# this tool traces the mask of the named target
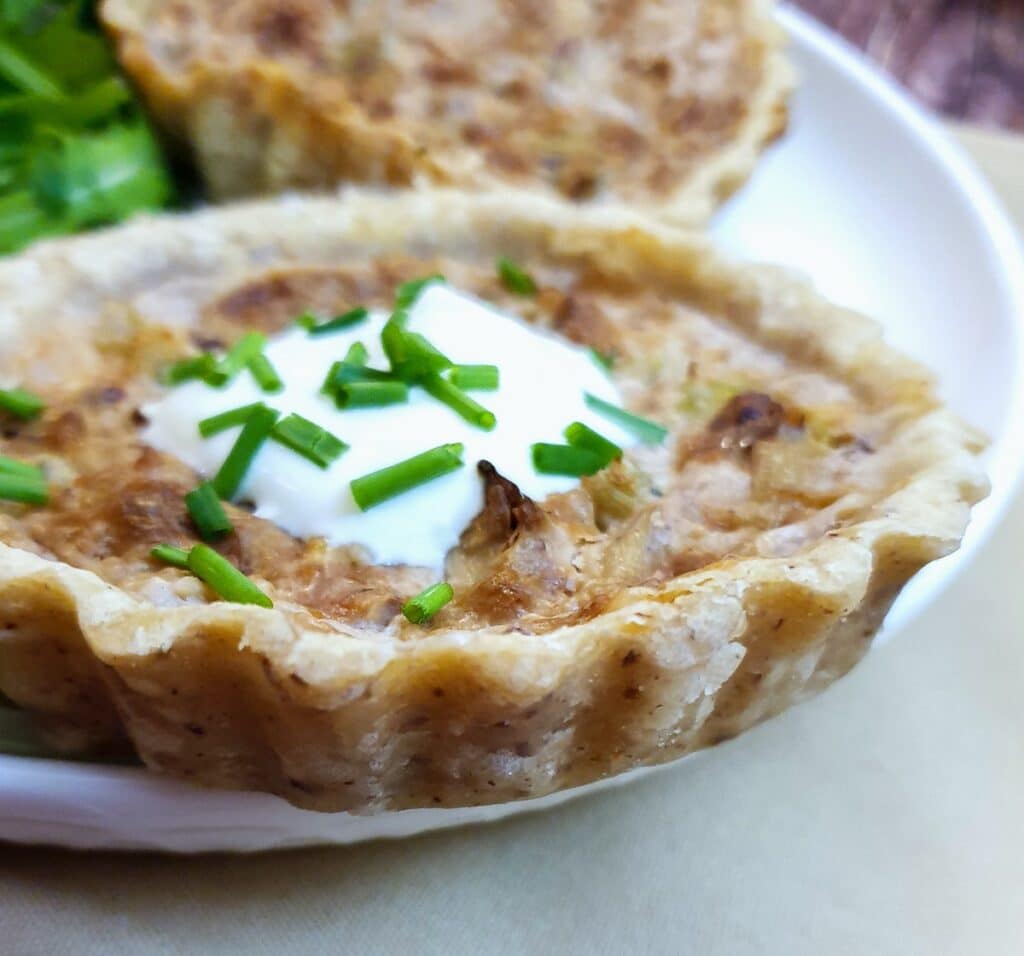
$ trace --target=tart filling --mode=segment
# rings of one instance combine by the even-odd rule
[[[698,241],[623,215],[577,215],[542,202],[441,194],[276,202],[143,224],[40,248],[0,266],[0,290],[13,345],[0,355],[7,400],[2,454],[44,484],[46,501],[7,500],[0,515],[1,689],[76,749],[125,735],[150,768],[215,785],[269,790],[307,807],[360,810],[503,800],[538,794],[681,754],[729,736],[824,686],[859,660],[897,591],[920,566],[957,546],[971,504],[985,492],[975,459],[983,440],[940,406],[926,372],[883,346],[872,323],[829,306],[782,273],[729,266]],[[330,539],[297,533],[261,514],[258,456],[228,489],[217,480],[248,421],[214,435],[212,458],[200,457],[199,422],[259,401],[270,407],[294,388],[284,346],[321,340],[324,366],[345,358],[355,341],[310,332],[364,307],[366,356],[441,421],[499,437],[505,417],[524,437],[506,459],[432,433],[413,449],[463,444],[460,467],[372,505],[363,514],[395,515],[420,492],[428,509],[435,493],[458,539],[437,564],[387,562],[340,519]],[[542,366],[546,347],[574,347],[563,381],[538,390],[528,417],[498,404],[499,391],[463,390],[498,420],[492,430],[468,423],[400,359],[392,369],[368,351],[380,316],[393,314],[404,283],[442,273],[448,287],[420,289],[424,309],[443,304],[437,324],[417,324],[415,302],[404,326],[459,366],[495,366],[510,387],[525,360],[488,331],[472,350],[466,337],[442,340],[442,328],[462,301],[531,342],[530,361]],[[335,440],[305,430],[259,448],[331,487],[340,517],[364,466],[335,472],[357,448],[356,415],[401,415],[420,407],[408,400],[374,410],[285,404]],[[267,337],[226,386],[162,383],[183,363],[220,373],[260,336]],[[461,475],[478,496],[462,518],[443,496],[448,473]],[[596,456],[577,478],[542,474],[566,461],[567,448]],[[166,437],[170,420],[198,430],[177,447]],[[315,369],[301,400],[319,402],[323,368]],[[296,447],[331,459],[324,469],[308,463]],[[25,406],[10,388],[40,397],[44,408]],[[284,388],[263,392],[269,364]],[[593,349],[612,367],[606,375],[583,349]],[[462,384],[488,380],[478,367]]]

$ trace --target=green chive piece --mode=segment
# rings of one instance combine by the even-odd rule
[[[345,451],[350,447],[334,435],[313,422],[297,414],[290,414],[273,426],[270,437],[274,440],[306,458],[319,467],[325,469]]]
[[[32,476],[7,472],[0,474],[0,500],[12,501],[38,505],[46,504],[49,500],[49,494],[47,484],[41,476]]]
[[[584,393],[585,403],[592,409],[607,419],[628,431],[645,444],[659,444],[663,442],[669,432],[666,428],[657,423],[633,414],[621,408],[596,397],[589,393]]]
[[[189,381],[199,379],[207,380],[216,372],[217,360],[211,353],[203,353],[176,362],[164,370],[160,377],[160,381],[166,385],[177,385]]]
[[[437,375],[430,375],[420,383],[427,392],[439,401],[447,405],[469,423],[484,430],[492,430],[496,424],[496,417],[492,412],[482,406],[456,386]]]
[[[283,390],[284,385],[275,368],[265,354],[261,353],[249,360],[247,366],[262,391],[268,393],[276,393]]]
[[[615,357],[613,353],[609,352],[603,352],[592,347],[588,349],[589,355],[593,362],[603,371],[607,374],[611,373],[614,367],[615,361]]]
[[[320,324],[319,318],[313,312],[306,311],[295,320],[295,324],[310,332]]]
[[[0,474],[18,475],[25,478],[41,481],[45,481],[45,476],[41,467],[4,456],[0,455]]]
[[[496,271],[502,283],[509,291],[522,296],[531,296],[537,294],[537,286],[535,281],[528,273],[507,257],[501,255],[496,262]]]
[[[344,363],[355,366],[365,366],[368,359],[368,353],[364,344],[360,340],[351,344],[343,360]]]
[[[440,274],[433,274],[417,279],[408,281],[399,285],[396,291],[395,306],[399,309],[407,309],[419,296],[426,285],[436,282],[445,282],[445,277]]]
[[[29,420],[38,416],[45,407],[45,403],[40,397],[20,388],[0,389],[0,409],[24,420]]]
[[[401,313],[395,313],[384,326],[381,335],[381,342],[390,364],[392,373],[408,383],[415,383],[427,376],[451,367],[452,361],[441,352],[421,334],[408,331],[403,327]]]
[[[322,394],[335,396],[339,389],[351,382],[392,382],[397,380],[390,373],[376,369],[370,368],[344,360],[333,363],[320,390]]]
[[[446,582],[441,582],[430,586],[403,604],[402,611],[407,620],[414,624],[426,624],[444,606],[452,600],[454,593],[452,586]]]
[[[360,510],[365,511],[383,502],[458,469],[463,466],[462,455],[465,448],[462,444],[456,443],[439,446],[351,481],[350,488],[353,498]]]
[[[567,426],[563,433],[569,445],[589,451],[600,457],[604,466],[622,456],[622,449],[618,445],[606,438],[583,423],[577,421]]]
[[[601,457],[586,449],[572,446],[544,443],[536,443],[531,446],[532,461],[536,471],[542,474],[547,474],[577,477],[594,474],[606,465]]]
[[[228,601],[243,604],[253,604],[268,608],[274,607],[272,600],[247,577],[216,551],[204,544],[196,544],[188,553],[188,568],[220,597]]]
[[[205,379],[208,383],[217,387],[221,387],[229,382],[234,378],[257,356],[261,353],[266,343],[266,336],[258,332],[249,332],[244,335],[234,344],[217,364],[212,374]]]
[[[448,380],[452,385],[464,390],[496,390],[499,386],[499,368],[494,365],[454,365],[449,373]]]
[[[233,427],[244,425],[252,412],[259,408],[267,407],[261,402],[256,402],[222,412],[199,421],[198,430],[202,437],[207,438]]]
[[[375,407],[404,403],[408,401],[408,386],[402,381],[352,381],[339,386],[334,393],[336,406],[340,408]]]
[[[318,336],[331,334],[354,326],[366,320],[370,314],[365,307],[358,307],[348,312],[337,316],[328,321],[321,324],[315,324],[308,329],[310,336]]]
[[[233,531],[233,526],[224,509],[211,482],[203,482],[184,496],[185,503],[191,517],[201,537],[205,540],[212,540]]]
[[[211,483],[221,499],[229,500],[236,494],[255,456],[268,436],[278,417],[278,411],[262,406],[253,410],[248,417],[234,445]]]
[[[167,564],[183,569],[188,570],[188,552],[184,549],[165,543],[161,543],[152,548],[150,552],[151,557]]]

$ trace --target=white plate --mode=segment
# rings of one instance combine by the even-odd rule
[[[766,157],[752,181],[720,217],[714,233],[736,255],[786,264],[808,273],[827,296],[881,318],[892,341],[938,370],[946,398],[968,419],[985,428],[995,440],[987,460],[994,493],[977,511],[965,549],[922,574],[902,596],[886,624],[889,634],[932,598],[993,526],[1005,507],[1024,458],[1024,429],[1013,427],[1024,411],[1024,260],[1007,219],[974,169],[930,121],[845,46],[793,10],[780,14],[792,37],[792,54],[802,77],[788,137]],[[178,851],[257,850],[316,843],[347,843],[493,819],[562,802],[581,792],[631,779],[636,773],[542,799],[482,808],[412,811],[367,817],[303,812],[270,795],[209,792],[150,776],[139,770],[0,756],[0,839],[81,847],[150,848]]]

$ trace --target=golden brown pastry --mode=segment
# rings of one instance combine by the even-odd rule
[[[444,2],[344,3],[327,0],[105,0],[100,9],[122,64],[168,132],[191,149],[211,196],[220,199],[299,188],[322,189],[344,181],[404,187],[416,181],[461,187],[516,186],[580,202],[621,201],[677,221],[701,223],[749,174],[761,150],[785,129],[790,72],[781,52],[782,37],[765,0],[658,0],[654,2],[566,0],[448,0]]]

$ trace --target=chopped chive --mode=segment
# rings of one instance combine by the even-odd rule
[[[536,294],[537,290],[536,282],[528,273],[507,257],[501,255],[496,262],[496,271],[502,283],[509,291],[522,296],[531,296]]]
[[[310,331],[317,327],[320,321],[318,317],[310,311],[306,311],[295,320],[295,324],[304,329]]]
[[[222,412],[199,421],[198,430],[202,437],[207,438],[233,427],[243,425],[253,411],[266,406],[261,402],[256,402]]]
[[[209,384],[220,387],[228,383],[242,371],[255,357],[261,353],[266,343],[266,336],[258,332],[249,332],[244,335],[234,344],[217,364],[213,372],[205,379]]]
[[[618,445],[606,438],[583,423],[577,421],[567,426],[563,433],[569,445],[589,451],[600,457],[605,466],[622,455],[622,450]]]
[[[200,379],[207,380],[216,372],[217,360],[212,354],[204,352],[198,355],[183,359],[173,364],[164,370],[159,378],[164,385],[177,385],[191,380]]]
[[[600,456],[586,449],[568,445],[536,443],[531,446],[532,461],[536,471],[542,474],[562,475],[576,477],[595,474],[607,464]]]
[[[273,608],[272,600],[247,577],[216,551],[204,544],[196,544],[190,551],[187,558],[188,568],[220,597],[236,603],[257,605],[267,608]]]
[[[383,502],[462,467],[463,444],[446,444],[434,448],[351,481],[350,488],[353,498],[360,510],[365,511]]]
[[[369,314],[368,310],[364,307],[358,307],[348,312],[337,316],[328,321],[321,324],[315,324],[308,329],[310,336],[318,336],[331,334],[349,328],[366,320]]]
[[[408,386],[402,381],[352,381],[338,386],[334,393],[336,407],[341,408],[374,407],[404,403],[408,401]]]
[[[614,367],[615,361],[615,357],[613,353],[609,352],[604,352],[592,347],[588,349],[589,355],[593,361],[600,369],[606,373],[611,373]]]
[[[203,482],[183,497],[190,515],[201,537],[206,540],[215,539],[232,531],[233,527],[219,499],[216,491],[210,482]]]
[[[276,393],[282,391],[284,386],[275,368],[265,354],[260,353],[249,360],[247,367],[263,392],[270,393]]]
[[[44,481],[44,474],[42,468],[36,465],[19,461],[15,459],[0,455],[0,474],[18,475],[25,478]]]
[[[211,483],[219,496],[224,499],[231,499],[237,492],[254,458],[269,434],[278,417],[278,412],[265,406],[260,406],[253,410],[248,417],[230,452]]]
[[[365,366],[368,359],[368,353],[364,344],[360,340],[351,344],[343,360],[344,363],[355,366]]]
[[[418,279],[405,282],[399,285],[396,291],[395,305],[399,309],[405,309],[412,305],[427,284],[438,282],[445,282],[445,277],[440,274],[433,274]]]
[[[12,501],[40,505],[46,504],[49,500],[48,486],[42,476],[21,474],[8,472],[0,474],[0,500]]]
[[[276,441],[306,458],[321,468],[326,468],[348,448],[347,444],[315,423],[297,414],[290,414],[273,426],[270,437]]]
[[[392,382],[396,380],[391,373],[350,362],[346,359],[334,362],[331,367],[320,390],[322,394],[335,395],[339,389],[351,382]]]
[[[496,417],[492,412],[482,406],[459,388],[437,375],[427,376],[420,384],[427,392],[439,401],[447,405],[468,422],[484,430],[492,430],[496,424]]]
[[[584,393],[585,402],[588,406],[610,421],[625,429],[646,444],[661,444],[669,432],[666,428],[659,424],[631,413],[617,406],[596,397],[589,393]]]
[[[0,389],[0,409],[14,415],[22,420],[29,420],[38,416],[45,407],[45,403],[40,397],[20,388]]]
[[[392,373],[407,382],[414,383],[427,376],[452,366],[452,362],[421,334],[407,331],[402,324],[402,314],[396,312],[385,325],[381,334],[381,342],[390,364]]]
[[[176,567],[187,570],[189,566],[188,563],[188,552],[184,549],[171,545],[165,543],[161,543],[152,548],[150,552],[151,557],[155,559]]]
[[[444,606],[452,600],[454,593],[452,586],[446,582],[441,582],[430,586],[403,604],[402,611],[407,620],[414,624],[425,624]]]
[[[452,385],[464,390],[496,390],[499,386],[499,368],[494,365],[454,365],[449,373],[448,380]]]

